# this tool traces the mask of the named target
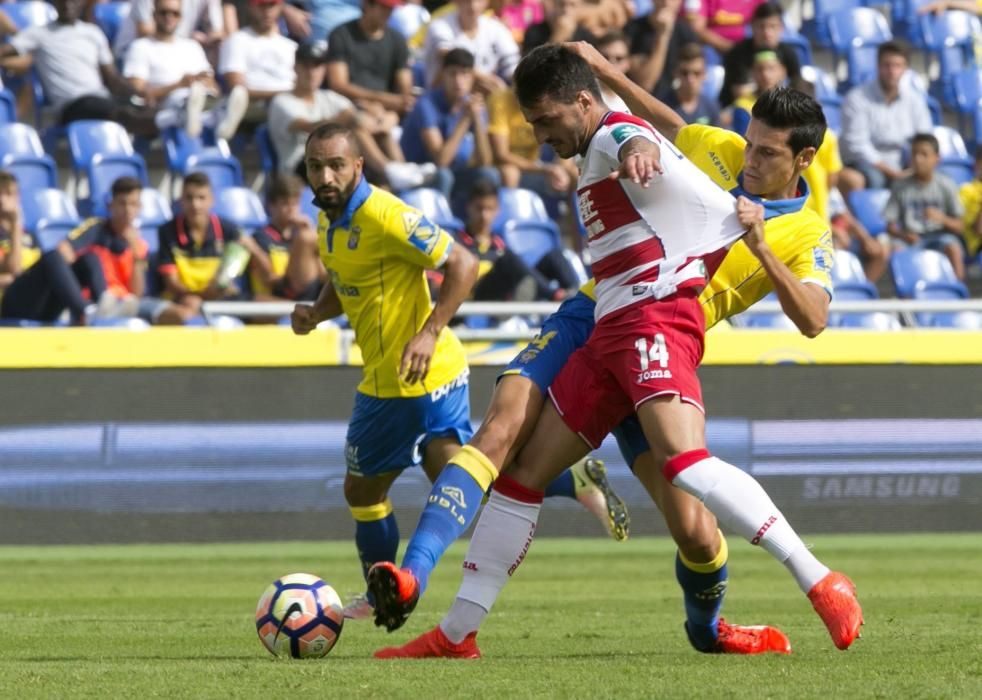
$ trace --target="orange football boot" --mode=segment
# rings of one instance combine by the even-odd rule
[[[782,654],[791,654],[790,642],[784,633],[775,627],[761,625],[757,626],[741,626],[728,624],[721,618],[718,625],[717,653],[742,654],[746,655],[772,652]]]
[[[439,626],[423,634],[401,646],[384,648],[375,652],[374,657],[380,659],[409,658],[439,658],[462,659],[477,659],[481,657],[481,653],[476,643],[477,632],[471,632],[460,644],[455,644],[448,639]]]
[[[862,611],[856,596],[855,586],[847,576],[841,573],[832,571],[816,584],[807,594],[814,608],[825,624],[836,647],[841,650],[847,649],[860,634],[860,628],[863,623]]]
[[[398,568],[393,562],[378,562],[369,569],[367,580],[367,587],[374,603],[375,624],[392,632],[403,625],[417,605],[419,598],[419,584],[416,578],[411,572]]]

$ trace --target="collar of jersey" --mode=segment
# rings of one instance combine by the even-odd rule
[[[339,227],[346,229],[350,227],[353,216],[369,197],[372,191],[371,187],[362,174],[360,181],[351,195],[343,213],[337,220],[331,223],[327,230],[327,240],[328,252],[333,252],[333,237],[335,230]]]
[[[807,183],[804,178],[800,177],[798,182],[799,196],[794,198],[775,200],[767,200],[757,195],[750,194],[743,188],[743,172],[737,176],[738,185],[729,192],[736,197],[743,196],[763,206],[765,211],[765,220],[782,215],[795,213],[802,210],[810,193]]]

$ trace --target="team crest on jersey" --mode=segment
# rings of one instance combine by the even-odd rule
[[[414,230],[409,234],[409,241],[426,255],[430,255],[435,247],[439,239],[439,230],[434,225],[424,218],[421,218]]]
[[[644,132],[638,127],[632,124],[622,124],[611,130],[611,135],[617,144],[622,144],[626,141],[636,136],[643,135]]]
[[[356,250],[359,244],[361,231],[360,227],[356,225],[350,230],[347,242],[347,246],[349,250]]]
[[[813,250],[813,270],[830,273],[832,268],[833,262],[830,253],[825,248],[819,247],[815,247]]]
[[[402,212],[402,219],[405,231],[407,235],[412,233],[419,223],[422,217],[421,213],[411,210]]]

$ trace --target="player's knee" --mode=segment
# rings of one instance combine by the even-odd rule
[[[363,507],[375,505],[381,503],[385,500],[386,494],[380,492],[380,488],[364,479],[346,479],[343,488],[345,500],[349,506],[356,507]]]
[[[522,426],[522,417],[505,411],[491,411],[479,429],[470,442],[474,447],[489,456],[495,453],[507,453],[518,437]]]

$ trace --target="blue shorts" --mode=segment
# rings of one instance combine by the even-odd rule
[[[650,451],[650,447],[646,440],[639,420],[636,415],[631,415],[620,423],[612,432],[627,466],[633,471],[636,458],[645,452]]]
[[[558,310],[546,319],[538,336],[527,345],[509,364],[499,377],[514,375],[526,377],[535,383],[544,396],[553,381],[574,351],[586,343],[594,326],[595,302],[584,294],[578,293],[562,303]]]
[[[467,376],[466,372],[457,379],[425,396],[406,398],[377,398],[358,392],[346,437],[345,453],[348,472],[358,476],[371,477],[421,464],[425,447],[431,440],[442,437],[455,437],[462,446],[472,437]]]

